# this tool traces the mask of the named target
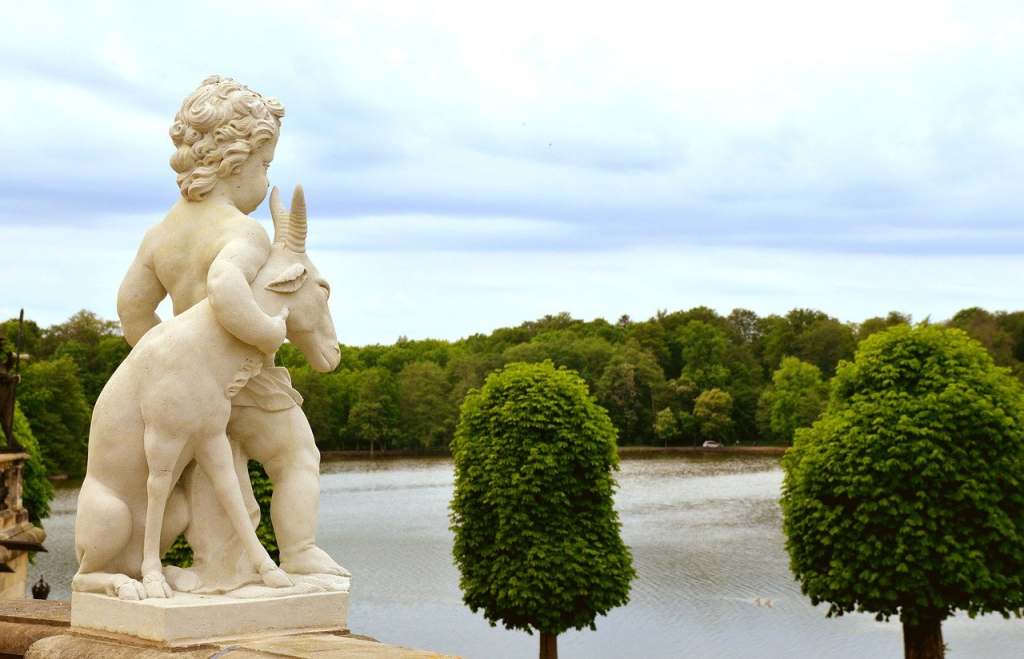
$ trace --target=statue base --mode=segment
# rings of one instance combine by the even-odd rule
[[[126,637],[143,640],[165,648],[184,647],[226,640],[239,640],[269,635],[282,636],[315,632],[339,632],[347,629],[348,591],[295,594],[273,598],[243,599],[221,595],[202,595],[176,592],[172,598],[129,601],[98,594],[77,592],[72,594],[70,619],[72,631],[82,634],[117,639]]]

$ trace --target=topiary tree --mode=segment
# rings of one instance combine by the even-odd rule
[[[573,372],[557,368],[549,361],[538,364],[514,363],[488,377],[481,389],[472,391],[464,401],[452,449],[455,465],[455,489],[451,510],[455,562],[460,571],[464,601],[474,612],[481,609],[492,626],[501,620],[506,628],[540,632],[540,658],[557,657],[557,635],[568,629],[595,628],[594,618],[628,601],[629,585],[635,574],[630,553],[619,535],[620,526],[612,497],[615,484],[612,473],[617,467],[616,433],[606,412],[594,403],[583,380]]]
[[[785,455],[782,508],[792,571],[813,603],[829,602],[829,616],[855,611],[874,612],[879,620],[898,615],[903,625],[905,658],[944,657],[941,622],[959,608],[972,615],[989,612],[1020,616],[1024,607],[1024,390],[1005,370],[998,368],[983,347],[959,330],[898,326],[867,338],[860,346],[854,362],[840,365],[827,409],[811,428],[798,430],[794,447]]]

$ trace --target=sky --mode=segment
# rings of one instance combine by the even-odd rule
[[[285,191],[303,183],[310,215],[309,255],[332,285],[331,309],[343,344],[392,343],[397,337],[453,339],[565,311],[584,319],[648,318],[658,311],[705,305],[724,313],[741,306],[765,315],[810,306],[850,322],[896,310],[939,321],[967,306],[1024,309],[1024,223],[1024,7],[1018,3],[793,1],[633,2],[404,3],[374,2],[114,3],[21,3],[7,6],[0,60],[3,117],[0,130],[0,319],[25,312],[42,325],[60,322],[82,307],[116,319],[116,290],[146,228],[160,220],[178,197],[167,130],[182,100],[209,74],[224,74],[282,102],[287,110],[269,179]],[[253,215],[270,224],[266,203]]]

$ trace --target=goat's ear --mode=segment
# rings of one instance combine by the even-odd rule
[[[294,263],[282,272],[264,287],[268,290],[280,293],[291,293],[297,291],[303,284],[307,277],[307,269],[300,263]]]

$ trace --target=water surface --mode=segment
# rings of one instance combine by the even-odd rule
[[[824,607],[812,607],[790,575],[783,543],[778,497],[782,476],[776,456],[677,456],[671,457],[623,460],[616,502],[623,524],[623,537],[633,552],[638,578],[633,584],[630,603],[597,620],[597,631],[568,632],[559,638],[561,658],[677,658],[724,659],[901,657],[901,631],[896,623],[879,623],[865,614],[826,619]],[[452,493],[453,471],[449,459],[411,459],[403,460],[352,460],[323,464],[319,543],[354,574],[349,621],[352,630],[390,642],[482,659],[537,656],[537,637],[492,627],[462,604],[457,572],[452,563],[447,505]],[[973,621],[962,615],[944,624],[951,659],[1024,657],[1024,623],[989,615]],[[67,599],[69,581],[75,569],[72,538],[76,488],[60,488],[47,526],[49,554],[39,554],[31,573],[43,573],[53,585],[52,599]]]

